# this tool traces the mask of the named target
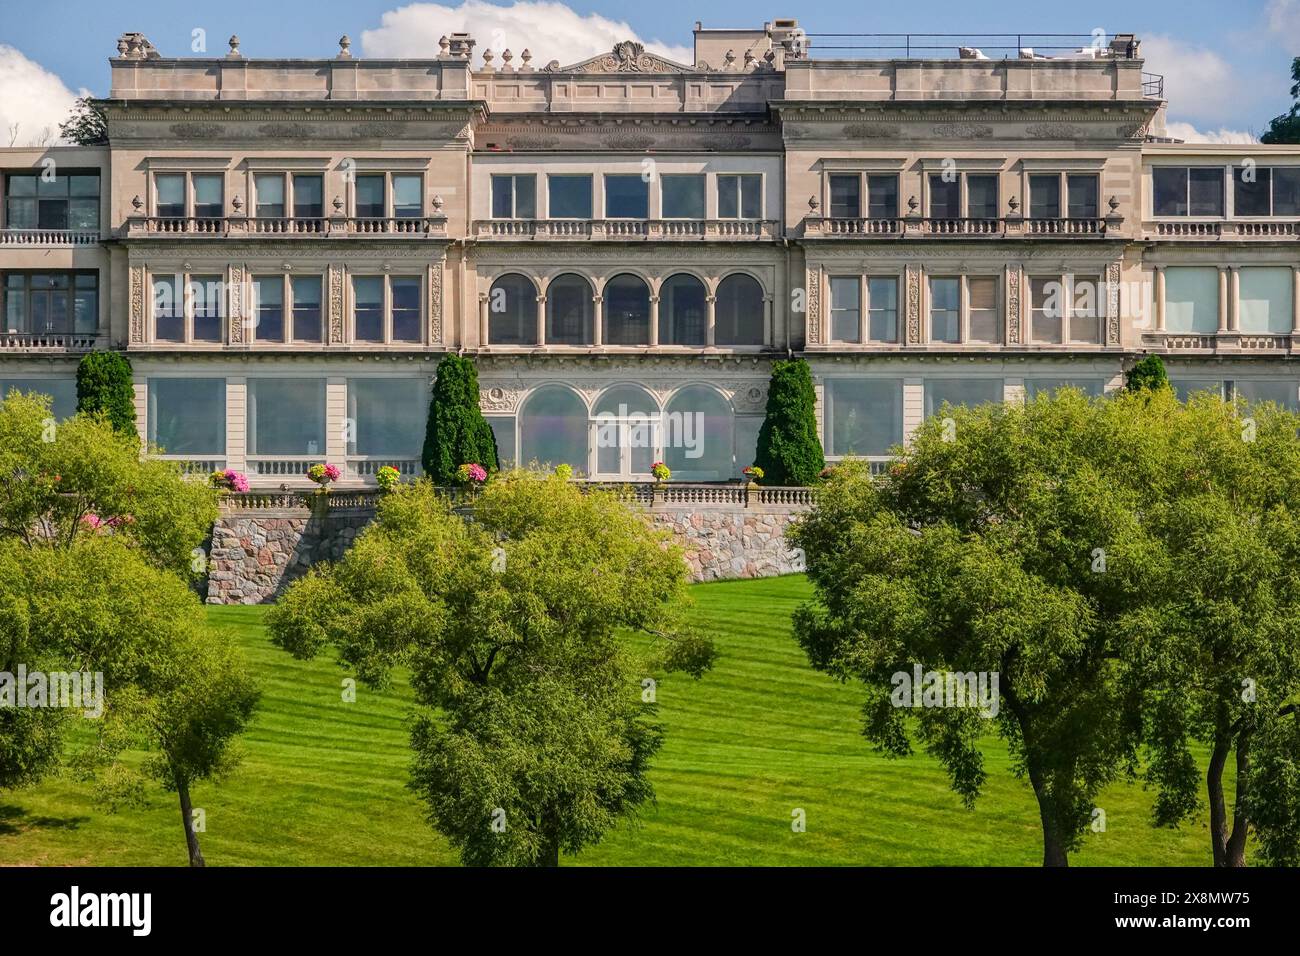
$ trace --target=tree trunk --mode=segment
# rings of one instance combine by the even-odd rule
[[[1227,866],[1227,814],[1223,791],[1222,776],[1230,748],[1230,739],[1225,730],[1217,732],[1206,775],[1206,780],[1210,817],[1210,836],[1212,848],[1213,866],[1218,867]]]
[[[547,842],[543,848],[542,854],[539,860],[539,865],[545,867],[558,868],[560,864],[559,862],[560,850],[558,838]]]
[[[186,838],[189,857],[189,866],[194,867],[205,867],[205,863],[193,825],[192,806],[187,781],[176,780],[181,812]]]
[[[1249,826],[1247,807],[1249,786],[1248,779],[1250,759],[1251,732],[1247,730],[1240,733],[1236,742],[1236,790],[1232,831],[1226,842],[1224,866],[1239,868],[1245,866],[1245,851]]]
[[[1039,808],[1043,839],[1043,867],[1069,867],[1068,855],[1061,830],[1050,795],[1047,791],[1037,761],[1026,759],[1030,779]]]

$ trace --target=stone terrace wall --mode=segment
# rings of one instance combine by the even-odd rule
[[[316,562],[338,560],[375,513],[375,492],[336,492],[324,498],[309,494],[252,492],[224,497],[210,552],[207,601],[214,604],[253,604],[273,601],[281,591]],[[684,548],[690,576],[693,582],[769,576],[802,570],[801,562],[785,543],[785,531],[791,520],[811,504],[811,491],[800,488],[749,488],[738,486],[672,484],[659,488],[649,485],[634,485],[632,506],[642,510],[655,526],[669,530]]]

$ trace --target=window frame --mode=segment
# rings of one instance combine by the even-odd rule
[[[1045,273],[1027,273],[1025,277],[1025,305],[1027,312],[1025,319],[1026,342],[1030,345],[1065,348],[1100,347],[1105,344],[1105,327],[1106,311],[1108,306],[1105,274]],[[1034,306],[1033,287],[1036,280],[1055,281],[1061,289],[1061,336],[1059,342],[1041,341],[1035,336],[1033,320],[1036,310]],[[1094,297],[1094,316],[1083,316],[1083,321],[1096,323],[1095,338],[1086,340],[1075,337],[1074,332],[1076,297],[1081,282],[1091,283],[1096,291]]]
[[[489,174],[489,208],[490,218],[497,221],[535,221],[538,217],[537,173],[533,172],[503,172]],[[531,179],[533,184],[533,216],[520,216],[517,211],[519,206],[517,183],[518,179]],[[506,216],[497,216],[496,211],[496,193],[497,181],[510,180],[510,214]]]
[[[594,173],[551,173],[547,172],[546,177],[547,184],[546,199],[547,207],[546,211],[548,220],[575,220],[590,221],[595,219],[596,199],[595,182]],[[551,183],[557,179],[580,180],[586,180],[587,188],[587,216],[575,216],[569,215],[557,216],[552,207]]]
[[[926,276],[925,288],[925,344],[953,347],[960,346],[1000,347],[1006,342],[1005,318],[1005,295],[1001,272],[970,272],[957,274],[935,274]],[[958,284],[958,299],[957,308],[958,334],[956,341],[936,340],[933,335],[933,314],[934,310],[932,282],[936,280],[956,280]],[[993,312],[997,334],[993,341],[973,341],[970,336],[971,319],[972,313],[970,279],[984,279],[993,281],[994,295]]]
[[[829,343],[834,345],[881,346],[897,346],[901,344],[901,332],[899,318],[902,275],[894,272],[869,272],[853,274],[833,274],[828,276],[826,289],[829,315],[827,330]],[[833,290],[835,280],[858,281],[858,335],[855,341],[833,337],[835,311]],[[871,336],[871,318],[876,309],[872,304],[871,285],[873,281],[886,281],[894,283],[894,337],[890,339],[876,339]]]
[[[1228,217],[1228,198],[1235,198],[1235,189],[1229,190],[1229,180],[1235,182],[1235,174],[1230,175],[1228,170],[1236,168],[1208,164],[1192,164],[1163,163],[1151,166],[1151,214],[1153,219],[1225,221]],[[1217,172],[1220,178],[1220,213],[1198,213],[1192,211],[1191,197],[1192,187],[1192,173],[1196,170],[1211,170]],[[1156,176],[1160,171],[1177,170],[1183,174],[1185,181],[1183,193],[1183,202],[1186,212],[1160,212],[1156,204]]]
[[[659,186],[659,219],[681,222],[702,221],[708,219],[708,173],[662,173],[658,176]],[[699,199],[700,203],[699,215],[689,215],[685,216],[669,215],[665,210],[665,185],[668,179],[680,180],[690,179],[698,181],[701,185]]]
[[[151,270],[146,277],[150,295],[148,324],[149,340],[152,344],[170,346],[183,345],[220,346],[226,343],[228,310],[224,286],[226,279],[223,273],[188,270],[169,272],[162,270]],[[180,280],[181,320],[182,338],[178,340],[160,339],[157,333],[158,314],[154,283],[160,277]],[[196,278],[210,278],[215,276],[224,287],[218,297],[218,336],[214,339],[194,337],[194,324],[197,314],[197,301],[194,291]]]
[[[62,180],[67,183],[65,195],[59,196],[40,196],[40,185],[45,170],[6,170],[3,177],[4,196],[3,211],[3,228],[15,230],[31,229],[44,231],[52,229],[70,232],[89,232],[100,233],[102,223],[101,206],[102,200],[103,178],[99,169],[70,169],[56,174],[56,181]],[[34,203],[35,218],[33,226],[14,226],[9,204],[16,201]],[[91,203],[93,199],[94,227],[71,226],[72,202],[77,201]],[[63,203],[65,227],[41,226],[41,208],[43,203]],[[93,197],[73,194],[71,184],[72,177],[96,179],[98,185]],[[13,179],[33,179],[34,192],[30,196],[14,195],[11,184]]]
[[[764,217],[764,207],[765,175],[760,172],[720,172],[715,174],[715,182],[714,187],[717,219],[727,221],[762,221]],[[722,215],[722,196],[724,180],[735,182],[737,215],[733,216]],[[758,215],[750,216],[745,214],[744,193],[744,183],[748,180],[757,180]]]
[[[361,270],[350,273],[347,288],[348,325],[347,340],[349,344],[364,346],[413,346],[425,344],[425,328],[424,317],[426,294],[424,279],[422,273],[386,273]],[[381,288],[380,309],[381,338],[377,341],[357,338],[357,301],[355,281],[359,279],[379,279]],[[417,326],[419,330],[419,337],[415,339],[395,339],[394,332],[393,280],[416,280],[419,292],[419,305],[417,311]]]
[[[892,221],[901,218],[900,208],[901,186],[899,172],[891,169],[878,169],[840,170],[826,170],[823,181],[825,214],[828,219],[865,219],[871,221]],[[856,214],[849,216],[835,216],[832,198],[832,180],[837,178],[857,179],[857,195]],[[873,200],[877,192],[873,187],[873,181],[879,183],[885,180],[893,180],[893,211],[889,215],[877,216],[872,212]]]
[[[102,292],[98,269],[5,269],[0,272],[0,320],[6,333],[11,332],[8,328],[8,301],[10,293],[9,280],[10,276],[22,276],[24,280],[22,292],[23,300],[25,330],[13,330],[11,334],[36,336],[47,335],[82,335],[98,337],[101,333]],[[65,331],[40,331],[32,328],[34,291],[56,291],[52,290],[33,290],[32,283],[34,276],[64,275],[68,278],[67,299],[67,313],[69,328]],[[95,327],[93,331],[81,332],[76,331],[76,302],[78,290],[77,281],[79,277],[92,277],[95,282]]]

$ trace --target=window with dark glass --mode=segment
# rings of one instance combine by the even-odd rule
[[[897,301],[898,281],[893,277],[869,277],[867,282],[869,313],[868,340],[874,342],[896,342],[898,338],[897,319],[898,305]]]
[[[1224,216],[1224,169],[1216,167],[1190,168],[1188,174],[1188,200],[1189,216]]]
[[[649,339],[649,288],[640,277],[625,274],[609,279],[604,288],[604,343],[611,345],[646,345]]]
[[[293,304],[293,337],[295,342],[318,343],[323,341],[322,326],[322,278],[318,276],[294,276],[292,280]]]
[[[272,219],[285,217],[285,180],[283,175],[278,173],[269,174],[256,174],[254,178],[255,200],[255,217]]]
[[[421,291],[420,279],[416,277],[394,277],[390,281],[392,320],[392,337],[393,341],[416,342],[421,340],[421,323],[420,319]]]
[[[833,341],[844,342],[858,342],[860,338],[861,322],[861,278],[857,276],[830,277],[831,329],[831,337]]]
[[[383,175],[358,175],[355,182],[355,215],[359,218],[382,218],[386,216],[385,199],[385,179]]]
[[[703,219],[705,215],[705,194],[706,176],[693,174],[687,175],[670,174],[661,177],[661,214],[663,218],[682,219]]]
[[[204,342],[220,342],[222,335],[222,312],[224,280],[220,275],[193,275],[189,281],[190,298],[193,312],[192,340]]]
[[[394,214],[394,218],[419,218],[422,214],[422,178],[418,175],[395,175],[392,177]]]
[[[258,276],[253,278],[253,288],[255,308],[255,336],[257,340],[280,342],[284,341],[284,303],[283,276]]]
[[[1184,216],[1188,214],[1187,198],[1188,170],[1182,167],[1156,167],[1152,169],[1153,189],[1153,209],[1156,216]]]
[[[532,174],[492,175],[492,217],[500,219],[536,219],[536,177]]]
[[[547,317],[546,339],[549,344],[574,345],[588,344],[592,339],[593,295],[591,287],[585,278],[571,273],[554,278],[547,287],[546,311]]]
[[[1002,321],[997,308],[997,278],[992,276],[970,276],[966,278],[967,292],[967,341],[972,343],[987,344],[995,344],[1000,342]]]
[[[968,175],[966,179],[967,197],[967,217],[973,219],[998,219],[998,177],[994,175]]]
[[[488,344],[498,345],[537,345],[537,288],[529,278],[516,274],[507,274],[499,278],[493,283],[488,300]]]
[[[33,333],[37,334],[68,333],[94,334],[98,328],[97,273],[43,273],[11,272],[4,275],[3,285],[5,330],[10,333]]]
[[[320,219],[324,216],[323,195],[323,178],[319,175],[293,175],[293,214],[296,219]],[[382,187],[380,193],[380,203],[382,207]]]
[[[185,179],[184,174],[160,174],[155,177],[155,189],[156,195],[155,212],[158,217],[177,218],[186,216]]]
[[[216,218],[223,215],[223,177],[219,175],[204,174],[192,176],[194,195],[194,215],[198,218]]]
[[[1272,214],[1276,216],[1300,216],[1300,166],[1274,167],[1272,171]]]
[[[6,194],[5,227],[12,229],[62,229],[96,231],[99,227],[99,174],[69,174],[46,178],[41,174],[15,174],[6,176]]]
[[[1037,219],[1055,219],[1060,218],[1061,207],[1060,198],[1060,177],[1055,174],[1050,175],[1033,175],[1029,177],[1030,185],[1029,217]]]
[[[860,190],[861,186],[861,177],[856,174],[851,175],[829,175],[829,188],[830,200],[829,217],[834,218],[858,218],[861,214]]]
[[[643,219],[648,217],[648,183],[639,175],[612,174],[605,176],[605,218],[638,218]]]
[[[867,180],[868,202],[868,217],[872,219],[892,219],[898,217],[898,177],[894,175],[868,175]]]
[[[1065,287],[1058,275],[1048,277],[1030,277],[1029,282],[1031,318],[1030,327],[1032,341],[1036,343],[1059,344],[1063,341]]]
[[[930,217],[940,219],[955,219],[961,217],[960,200],[960,181],[954,177],[950,179],[945,178],[945,174],[934,174],[929,177],[930,205]]]
[[[361,342],[380,342],[384,341],[383,321],[384,297],[383,276],[354,276],[353,280],[354,316],[354,340]]]
[[[960,341],[960,280],[956,278],[931,278],[930,283],[930,338],[932,342],[955,343]]]
[[[758,174],[721,174],[717,177],[718,199],[718,217],[724,219],[761,219],[761,193],[762,177]]]
[[[1067,206],[1069,219],[1093,219],[1098,217],[1098,178],[1094,175],[1068,175],[1067,180]]]
[[[758,281],[751,276],[741,273],[735,273],[724,278],[718,285],[715,306],[715,343],[720,346],[760,346],[764,344],[766,319],[763,291]]]
[[[183,342],[185,337],[184,300],[181,291],[181,277],[177,275],[154,275],[152,281],[154,328],[154,336],[157,341],[174,342]]]
[[[1223,216],[1225,207],[1225,180],[1223,167],[1155,167],[1153,171],[1153,208],[1156,216]]]
[[[571,218],[576,219],[591,219],[593,206],[592,194],[593,190],[592,177],[588,175],[566,175],[548,175],[548,203],[549,217],[555,219]]]
[[[1272,167],[1244,166],[1234,169],[1234,211],[1237,216],[1291,216],[1300,215],[1300,167]]]
[[[659,330],[659,340],[661,345],[702,346],[706,345],[706,291],[702,282],[696,277],[686,274],[677,274],[666,280],[660,287]]]

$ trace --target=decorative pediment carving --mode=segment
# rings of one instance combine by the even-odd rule
[[[632,41],[624,41],[615,45],[612,51],[573,65],[563,66],[554,60],[545,68],[546,72],[587,74],[596,73],[662,73],[679,74],[697,72],[693,67],[677,63],[647,52],[642,44]]]

